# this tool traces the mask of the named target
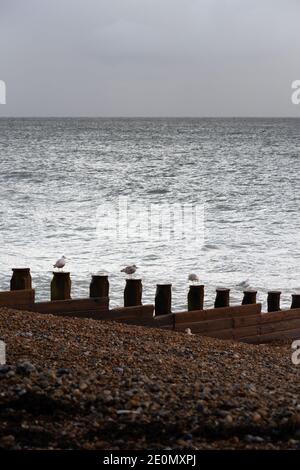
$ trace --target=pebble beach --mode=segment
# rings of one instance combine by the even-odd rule
[[[300,449],[300,368],[291,363],[291,344],[251,345],[219,340],[183,333],[150,329],[117,323],[75,318],[63,318],[2,308],[0,312],[0,338],[6,342],[7,364],[0,366],[0,449],[111,449],[115,450],[166,449]]]

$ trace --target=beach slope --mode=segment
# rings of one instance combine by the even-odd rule
[[[7,365],[0,366],[0,448],[23,449],[223,449],[265,448],[269,449],[300,448],[300,368],[291,363],[291,345],[250,345],[212,339],[194,335],[78,318],[63,318],[2,308],[0,312],[0,338],[6,342]]]

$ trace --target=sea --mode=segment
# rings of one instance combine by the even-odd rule
[[[124,266],[134,264],[138,267],[134,276],[143,280],[143,303],[153,303],[157,283],[171,283],[173,311],[185,310],[187,301],[188,275],[194,272],[205,287],[205,306],[213,306],[216,287],[230,288],[231,304],[241,304],[244,289],[258,290],[258,297],[265,309],[268,290],[280,290],[282,294],[282,308],[289,307],[292,293],[300,293],[300,119],[237,118],[233,119],[175,118],[0,118],[0,290],[8,290],[12,267],[30,267],[37,299],[48,300],[54,262],[63,255],[67,257],[66,269],[71,273],[73,297],[88,297],[91,274],[108,273],[110,283],[110,301],[112,306],[122,305],[126,275],[120,271]]]

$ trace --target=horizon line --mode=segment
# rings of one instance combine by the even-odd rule
[[[132,116],[122,115],[105,116],[95,115],[43,115],[29,115],[7,116],[1,116],[0,114],[0,119],[300,119],[300,116],[258,116],[252,115],[218,116],[190,116],[186,115],[171,116],[159,116],[151,115],[147,116],[141,115]]]

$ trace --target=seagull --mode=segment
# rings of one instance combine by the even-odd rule
[[[189,273],[188,280],[189,281],[193,283],[199,282],[199,279],[197,275],[192,273],[190,275]]]
[[[66,262],[66,258],[63,254],[62,257],[56,261],[56,262],[53,266],[54,268],[58,268],[61,269],[65,266]]]
[[[132,274],[134,274],[138,268],[135,264],[128,266],[127,266],[120,271],[123,272],[127,274],[128,275],[132,276]]]
[[[190,328],[186,328],[185,331],[186,334],[191,335],[192,335],[192,332]]]
[[[249,279],[246,279],[246,280],[239,282],[241,283],[236,284],[236,287],[246,288],[249,287],[250,283],[249,285]]]

